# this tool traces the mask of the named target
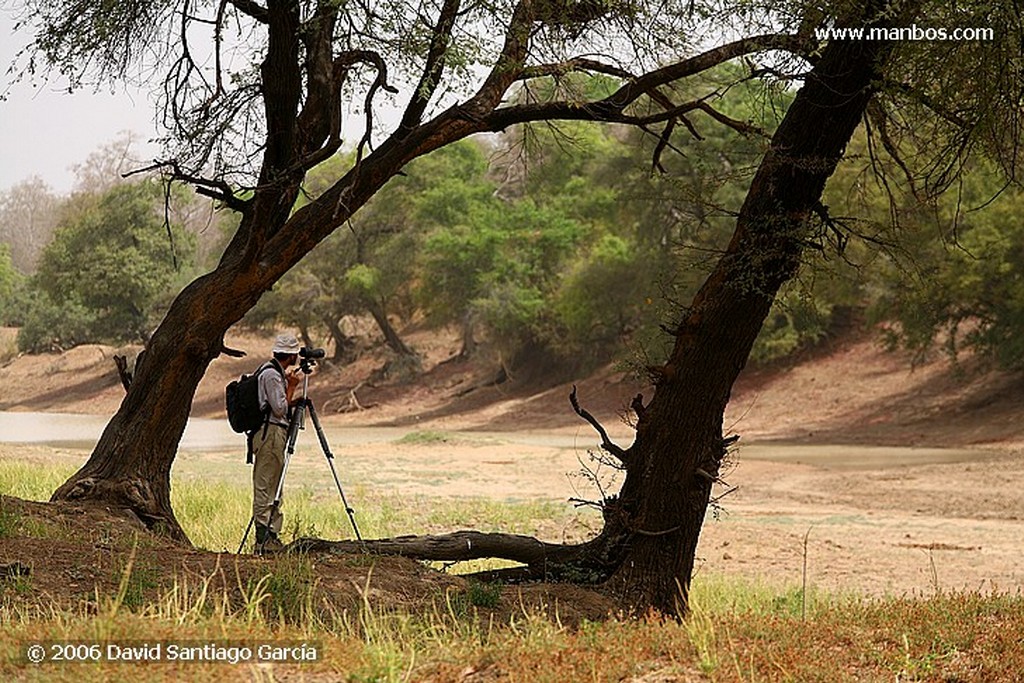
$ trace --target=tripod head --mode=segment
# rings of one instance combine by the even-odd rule
[[[299,351],[300,362],[299,367],[304,374],[308,375],[312,373],[317,360],[325,358],[327,352],[322,348],[301,347]]]

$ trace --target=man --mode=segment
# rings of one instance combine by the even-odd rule
[[[278,536],[282,525],[282,515],[279,509],[273,510],[273,504],[283,472],[288,433],[290,408],[301,397],[294,397],[294,392],[300,380],[300,369],[296,366],[300,345],[295,336],[283,334],[276,338],[272,351],[273,359],[268,362],[278,370],[259,373],[258,386],[259,403],[267,413],[267,424],[255,433],[253,440],[254,463],[253,474],[253,515],[256,531],[256,553],[279,551],[283,546]]]

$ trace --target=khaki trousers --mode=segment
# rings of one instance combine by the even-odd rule
[[[287,429],[278,425],[268,424],[266,430],[260,428],[254,436],[253,443],[254,456],[253,479],[253,516],[256,523],[269,527],[275,535],[279,534],[282,524],[282,516],[279,505],[272,520],[270,516],[277,490],[283,471],[287,437]]]

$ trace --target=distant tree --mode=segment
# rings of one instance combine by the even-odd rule
[[[26,324],[19,336],[19,345],[25,350],[70,346],[89,341],[123,342],[145,340],[157,320],[156,302],[191,270],[195,240],[178,226],[164,224],[163,204],[165,197],[161,184],[153,181],[116,184],[100,196],[78,195],[67,205],[65,215],[52,241],[43,252],[31,286],[37,294],[26,314]]]
[[[75,178],[73,192],[95,195],[99,195],[129,181],[125,176],[139,168],[143,164],[135,151],[138,141],[137,136],[129,131],[123,131],[112,140],[101,144],[87,156],[85,160],[73,166]]]
[[[62,202],[39,176],[33,176],[0,193],[0,242],[9,244],[12,263],[23,275],[34,272],[39,255],[50,240],[58,218]]]
[[[921,356],[939,346],[955,361],[963,350],[973,351],[1005,368],[1024,369],[1024,245],[1024,227],[1020,219],[1024,204],[1024,194],[1018,186],[1000,187],[1000,178],[990,164],[975,164],[960,182],[958,197],[945,197],[922,205],[909,193],[902,195],[902,204],[897,207],[905,234],[904,246],[910,253],[909,257],[887,261],[876,284],[877,298],[873,311],[876,320],[886,323],[889,343],[906,347]]]
[[[10,246],[4,243],[0,243],[0,325],[5,326],[20,324],[20,315],[15,297],[22,286],[23,277],[13,265],[10,255]]]

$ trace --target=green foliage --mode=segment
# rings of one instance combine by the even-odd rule
[[[164,197],[162,186],[152,181],[118,185],[99,196],[79,195],[71,202],[53,240],[43,252],[27,298],[24,325],[19,336],[19,345],[23,350],[36,351],[52,348],[65,348],[84,342],[122,342],[143,339],[160,314],[159,303],[189,275],[194,249],[194,238],[175,225],[170,226],[170,243],[162,212]]]
[[[481,334],[506,361],[514,362],[521,353],[542,354],[566,368],[580,368],[612,359],[627,345],[645,344],[645,360],[657,363],[665,337],[659,329],[679,317],[679,304],[692,298],[708,267],[727,244],[754,167],[764,150],[763,138],[743,134],[697,116],[701,137],[679,141],[679,154],[668,151],[657,157],[663,173],[651,174],[654,140],[625,129],[578,122],[519,128],[488,159],[482,146],[466,141],[436,151],[411,163],[403,176],[393,179],[352,221],[347,231],[330,237],[285,278],[248,318],[250,322],[294,325],[301,330],[324,329],[335,335],[339,319],[372,311],[397,314],[407,319],[418,310],[433,325],[461,326],[465,351]],[[755,360],[768,360],[818,340],[828,327],[832,308],[857,296],[831,274],[787,293],[754,351]],[[728,86],[735,97],[717,104],[724,114],[772,130],[789,96],[744,78],[745,72],[726,65],[691,87],[695,98]],[[305,184],[311,199],[346,171],[353,159],[337,156],[317,169]],[[572,77],[549,87],[593,93],[609,88],[605,78]],[[821,261],[813,266],[837,273],[843,268]]]
[[[419,206],[429,215],[456,215],[468,201],[443,186],[468,168],[476,168],[481,174],[486,168],[486,162],[474,144],[468,142],[453,145],[412,163],[404,176],[394,179],[349,222],[349,229],[332,235],[307,255],[247,317],[249,324],[265,326],[280,323],[293,325],[310,335],[323,331],[334,338],[336,353],[346,344],[337,321],[346,316],[373,313],[380,325],[391,312],[407,318],[414,311],[414,269],[417,251],[421,243],[424,222],[414,217]],[[336,157],[314,170],[307,184],[308,197],[314,197],[346,171],[351,158]]]
[[[306,328],[364,313],[372,306],[409,317],[418,310],[433,325],[461,325],[466,349],[480,333],[510,362],[521,353],[544,354],[571,368],[606,362],[621,353],[623,345],[639,346],[645,363],[658,362],[666,347],[661,325],[671,326],[727,243],[765,141],[711,122],[698,113],[692,122],[701,135],[677,141],[679,154],[667,151],[658,157],[662,173],[650,173],[655,140],[624,130],[577,122],[518,128],[489,160],[481,146],[466,141],[437,151],[410,164],[407,175],[394,179],[353,221],[347,233],[331,237],[273,292],[270,319]],[[923,352],[940,336],[952,350],[966,344],[985,350],[1008,366],[1022,363],[1024,340],[1013,332],[1024,320],[1016,272],[1021,269],[1012,209],[1020,200],[1011,190],[985,210],[957,215],[955,205],[931,211],[910,194],[899,195],[899,183],[880,184],[868,178],[868,139],[861,133],[851,143],[848,157],[831,180],[825,201],[835,224],[822,223],[799,279],[784,288],[752,350],[752,362],[769,362],[822,340],[834,326],[834,314],[870,303],[899,322],[891,330],[892,340]],[[733,97],[715,102],[721,113],[771,132],[792,94],[746,79],[741,69],[723,65],[689,86],[695,99],[728,86]],[[306,187],[313,197],[352,161],[339,156],[314,173]],[[990,173],[965,184],[971,205],[981,205],[997,182]],[[606,87],[602,80],[574,77],[550,87],[583,90]],[[888,191],[897,193],[902,234],[892,229]],[[953,240],[952,230],[936,225],[956,223],[956,249],[943,249],[933,235],[945,232],[947,244]],[[895,260],[898,240],[915,259]]]
[[[1019,333],[1024,323],[1024,228],[1019,221],[1024,192],[1012,186],[993,198],[996,181],[990,169],[977,168],[958,189],[939,198],[931,209],[911,203],[902,212],[907,247],[914,256],[908,261],[887,263],[883,269],[873,309],[875,320],[889,322],[888,340],[923,355],[939,344],[954,360],[967,347],[1007,368],[1024,368],[1024,337]]]
[[[68,299],[59,304],[45,291],[29,292],[25,301],[26,305],[17,338],[18,349],[33,353],[65,349],[98,339],[94,333],[97,323],[95,313],[75,299]]]
[[[606,233],[571,266],[556,291],[553,306],[564,333],[563,339],[567,347],[579,353],[596,348],[605,353],[644,318],[651,319],[650,310],[656,296],[655,285],[647,268],[648,262],[643,251],[624,238]]]
[[[9,245],[0,242],[0,326],[9,326],[19,324],[20,320],[18,297],[23,286],[23,278],[13,265],[11,258],[11,251]]]

